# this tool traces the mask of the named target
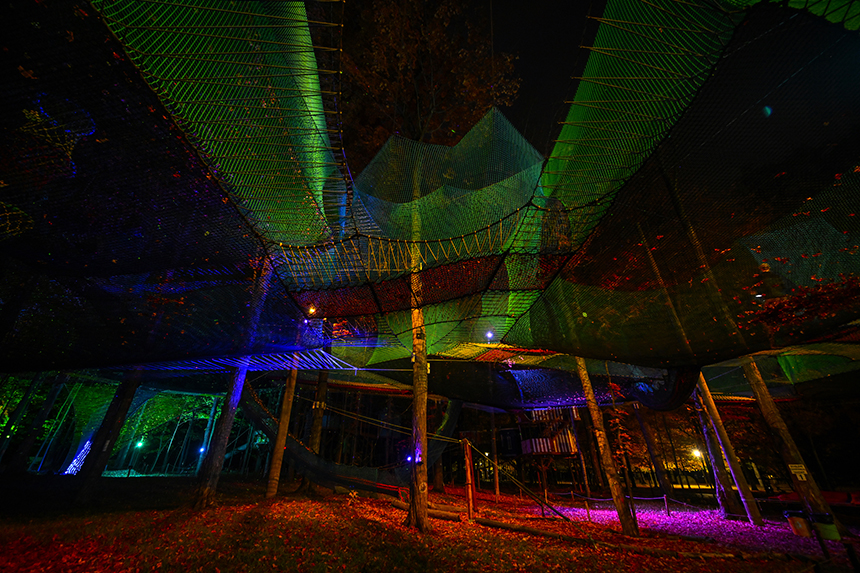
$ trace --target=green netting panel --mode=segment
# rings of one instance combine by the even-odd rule
[[[707,3],[662,0],[655,2],[611,1],[607,4],[587,66],[558,140],[547,163],[542,179],[543,193],[561,201],[565,207],[577,210],[570,217],[576,219],[570,241],[575,247],[583,240],[611,202],[612,196],[640,166],[682,113],[705,81],[735,28],[736,20]]]
[[[759,317],[772,305],[792,305],[792,288],[821,286],[856,272],[860,228],[854,215],[858,206],[857,170],[860,153],[857,142],[856,96],[860,86],[852,68],[860,37],[818,17],[761,5],[750,11],[712,75],[667,137],[616,195],[611,209],[538,302],[504,339],[510,344],[551,348],[559,351],[647,364],[705,364],[764,348],[788,344],[856,318],[857,307],[842,303],[831,309],[796,308],[797,329],[764,324]]]
[[[453,147],[426,144],[397,137],[390,139],[356,181],[356,195],[363,203],[375,199],[392,205],[387,207],[392,213],[397,205],[423,200],[445,188],[449,188],[448,194],[453,207],[469,191],[481,191],[491,198],[503,201],[501,216],[487,218],[486,214],[473,209],[457,214],[456,220],[459,228],[440,236],[446,238],[468,233],[485,226],[527,203],[535,189],[537,179],[526,177],[521,181],[505,182],[542,163],[542,157],[517,131],[498,110],[493,109]],[[426,217],[437,218],[440,214],[433,209],[440,203],[418,203],[418,210]],[[423,229],[419,239],[441,238],[423,234]],[[498,184],[504,184],[500,190],[486,189]],[[368,209],[369,216],[373,218],[375,209]],[[388,225],[383,221],[376,221],[377,226]],[[411,233],[398,238],[411,239]]]
[[[745,238],[740,242],[749,249],[751,254],[760,264],[762,284],[756,288],[756,293],[768,297],[789,295],[796,286],[815,287],[825,282],[837,280],[843,275],[860,275],[860,246],[857,241],[860,236],[860,223],[857,219],[860,211],[860,170],[856,174],[852,170],[833,182],[839,185],[831,187],[803,205],[796,213],[763,232]],[[860,168],[860,156],[857,164],[856,168]]]
[[[318,69],[303,2],[244,2],[236,6],[208,0],[173,3],[149,1],[93,2],[162,101],[206,152],[214,172],[236,195],[236,200],[261,231],[275,241],[299,244],[318,241],[331,235],[324,216],[323,191],[344,186],[332,148],[319,85],[319,74],[332,74],[336,71]]]
[[[777,360],[785,375],[791,383],[795,384],[857,369],[857,362],[845,356],[823,355],[779,355]]]
[[[773,2],[793,8],[809,11],[811,13],[824,18],[831,22],[840,24],[850,31],[860,29],[860,3],[855,0],[848,0],[840,2],[835,2],[831,0],[789,0],[785,3],[781,0],[770,0]],[[747,8],[758,3],[757,1],[741,0],[719,0],[722,4],[732,9]]]

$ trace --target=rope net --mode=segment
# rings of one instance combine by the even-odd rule
[[[0,355],[8,371],[145,366],[154,381],[167,371],[202,376],[246,361],[261,370],[286,367],[380,368],[409,358],[412,344],[411,301],[421,300],[429,352],[441,358],[498,363],[502,377],[538,388],[558,372],[570,387],[573,355],[655,369],[702,366],[742,355],[830,337],[846,341],[856,327],[860,189],[856,63],[860,2],[760,3],[751,7],[703,1],[608,2],[576,92],[549,157],[542,157],[498,110],[490,110],[455,147],[432,146],[394,137],[353,181],[340,146],[339,80],[342,6],[337,2],[94,1],[84,7],[61,1],[8,7],[8,55],[16,65],[3,68],[0,246],[4,264],[0,292]]]

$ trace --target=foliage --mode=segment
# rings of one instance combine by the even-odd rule
[[[479,501],[482,515],[498,520],[612,544],[596,546],[484,527],[474,523],[434,522],[434,534],[422,535],[402,525],[403,513],[392,508],[387,501],[363,498],[329,497],[322,499],[280,498],[272,502],[248,503],[263,497],[260,487],[250,486],[242,497],[231,500],[233,504],[200,511],[184,509],[110,512],[103,514],[70,515],[18,524],[6,522],[0,530],[0,569],[22,571],[58,570],[67,571],[329,571],[577,571],[585,573],[603,571],[631,571],[772,572],[802,569],[803,563],[749,556],[745,559],[702,559],[698,554],[726,553],[727,548],[654,534],[638,539],[622,537],[606,525],[545,520],[535,523],[537,509],[512,496],[503,496],[501,504],[491,506],[487,498]],[[437,502],[463,504],[463,497],[442,496]],[[664,555],[636,553],[635,548],[666,551]],[[635,551],[622,551],[612,545],[624,544]],[[780,534],[789,537],[784,522]],[[691,552],[684,557],[675,553],[680,551]]]
[[[719,403],[718,408],[730,439],[738,457],[742,461],[752,460],[762,473],[782,476],[785,472],[785,467],[776,449],[770,432],[757,406],[752,402],[740,403]]]
[[[514,77],[514,55],[492,52],[487,16],[454,0],[406,0],[399,2],[376,0],[353,9],[347,8],[347,25],[343,63],[345,73],[343,117],[345,144],[349,150],[350,166],[357,175],[392,134],[428,143],[453,145],[494,105],[511,105],[519,88],[519,79]]]
[[[813,320],[823,320],[833,318],[839,313],[856,307],[860,298],[860,278],[852,275],[840,274],[840,281],[825,282],[815,277],[811,277],[822,282],[814,286],[798,286],[792,295],[767,300],[763,308],[755,313],[752,323],[763,323],[776,330],[787,327],[799,327]]]
[[[135,434],[138,438],[145,436],[167,422],[174,421],[181,417],[185,419],[208,419],[212,400],[211,396],[199,395],[175,394],[161,392],[150,399],[126,420],[115,447],[122,447]],[[139,418],[140,424],[136,423]]]

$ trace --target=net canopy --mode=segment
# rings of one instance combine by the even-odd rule
[[[298,368],[339,370],[364,383],[382,383],[361,369],[405,366],[412,351],[411,286],[420,281],[428,351],[443,362],[437,391],[501,405],[563,404],[579,399],[573,356],[585,356],[596,376],[620,377],[633,394],[667,389],[655,405],[674,403],[690,378],[677,372],[764,351],[793,357],[800,343],[856,344],[860,263],[860,115],[857,104],[860,3],[641,2],[609,1],[553,150],[543,158],[499,110],[491,110],[456,146],[448,148],[393,138],[353,181],[340,142],[339,53],[342,13],[337,3],[96,0],[88,4],[59,1],[7,6],[0,171],[0,360],[8,372],[92,368],[116,371],[143,366],[149,379],[220,380],[239,362],[261,372]],[[485,389],[457,383],[481,363],[494,364]]]

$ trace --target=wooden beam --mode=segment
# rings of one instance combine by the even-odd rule
[[[742,362],[743,370],[756,398],[759,407],[770,429],[784,462],[788,467],[794,489],[799,495],[808,513],[832,514],[831,508],[822,495],[812,475],[807,469],[806,465],[773,399],[768,390],[757,366],[753,358],[748,356]],[[845,528],[834,515],[834,523],[841,532],[846,532]]]
[[[584,391],[588,408],[591,414],[600,453],[607,479],[615,506],[617,511],[623,534],[631,536],[638,536],[639,532],[629,504],[622,490],[617,471],[612,455],[604,426],[602,417],[586,367],[585,359],[576,356],[577,369]]]
[[[703,405],[714,427],[716,434],[729,465],[729,469],[736,484],[750,523],[761,526],[763,523],[759,509],[733,448],[703,374],[700,372],[698,384],[699,395]]]
[[[288,432],[292,406],[297,376],[297,369],[292,369],[285,382],[285,387],[282,402],[277,433],[272,452],[267,484],[266,498],[272,498],[277,494],[279,483],[286,439]]]

